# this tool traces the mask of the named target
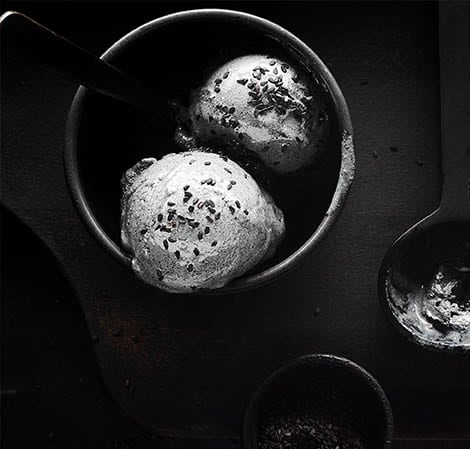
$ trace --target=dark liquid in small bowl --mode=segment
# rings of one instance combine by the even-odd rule
[[[166,100],[177,100],[185,104],[192,89],[200,85],[208,68],[229,49],[231,54],[256,53],[275,55],[298,63],[299,57],[276,38],[260,32],[243,23],[223,20],[201,19],[172,23],[151,31],[113,57],[111,62],[150,86],[155,86]],[[91,209],[106,233],[119,245],[120,239],[119,223],[121,190],[119,181],[124,172],[144,157],[161,157],[167,153],[178,151],[173,138],[174,129],[165,129],[158,121],[108,98],[89,92],[86,98],[79,137],[78,167],[82,185]],[[332,199],[338,179],[341,161],[341,137],[336,124],[334,113],[330,111],[330,136],[325,153],[311,166],[293,175],[275,177],[269,190],[278,206],[284,211],[287,231],[285,240],[279,248],[274,258],[255,268],[254,272],[259,272],[283,260],[299,248],[311,235],[323,219]]]

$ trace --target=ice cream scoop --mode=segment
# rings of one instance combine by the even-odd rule
[[[239,57],[223,64],[209,75],[201,87],[192,92],[189,109],[190,126],[194,135],[203,144],[228,145],[237,145],[255,153],[269,168],[278,173],[287,173],[295,171],[311,163],[325,145],[328,133],[328,118],[325,98],[322,90],[311,73],[275,57],[257,54]]]
[[[121,239],[124,246],[132,255],[132,267],[137,276],[146,282],[169,292],[186,293],[201,289],[213,289],[221,287],[272,255],[283,237],[285,230],[283,214],[276,206],[268,193],[261,189],[253,178],[237,164],[226,157],[217,154],[196,151],[165,155],[160,161],[153,158],[144,159],[126,172],[122,180],[123,193],[121,209]]]

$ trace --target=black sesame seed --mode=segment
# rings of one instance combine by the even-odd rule
[[[185,185],[183,188],[184,191],[187,191],[189,189],[190,185]]]
[[[216,210],[214,208],[210,207],[208,207],[208,209],[211,214],[215,214],[216,212]]]
[[[217,241],[213,241],[211,244],[212,247],[215,247],[217,245]]]
[[[159,213],[157,218],[160,223],[163,219],[163,214]]]
[[[175,253],[176,258],[179,259],[180,259],[181,255],[179,250],[176,250]]]
[[[277,61],[273,60],[269,62],[269,65],[272,66],[276,64],[276,62]]]
[[[300,137],[296,136],[296,138],[295,138],[297,142],[299,142],[300,144],[301,140]]]
[[[205,227],[204,232],[206,234],[208,234],[210,232],[210,228],[209,227]]]
[[[168,241],[165,239],[163,242],[163,244],[166,250],[167,249],[168,251],[169,246]]]
[[[235,203],[237,207],[237,208],[241,208],[241,205],[239,201],[237,200],[236,199]]]
[[[219,220],[220,219],[220,215],[221,215],[219,211],[215,216],[215,220]]]
[[[187,270],[190,272],[192,272],[194,267],[192,266],[194,265],[190,264],[187,266]]]
[[[170,201],[166,204],[171,207],[171,206],[175,206],[175,203]]]
[[[216,79],[215,80],[215,84],[217,84],[217,85],[222,83],[222,79],[218,78]]]
[[[208,166],[212,164],[211,163],[210,161],[206,161],[205,163],[204,161],[204,165]]]
[[[207,221],[210,221],[208,222],[213,223],[213,221],[212,217],[208,216],[206,216]]]
[[[243,138],[243,134],[241,133],[239,133],[238,136],[241,141]]]
[[[228,78],[229,74],[229,71],[228,71],[224,73],[223,76],[224,79]]]
[[[174,237],[169,237],[168,240],[170,243],[176,243],[177,239]]]
[[[231,114],[233,114],[235,111],[236,110],[235,107],[232,107],[227,111]]]
[[[233,184],[229,184],[228,183],[227,190],[231,190],[233,186],[231,185]]]
[[[199,199],[197,198],[196,197],[193,201],[193,205],[196,205],[198,203]]]
[[[283,73],[287,73],[287,69],[285,65],[281,65],[281,69]]]
[[[233,206],[229,206],[230,211],[233,215],[235,212],[235,208]]]
[[[215,87],[214,90],[216,93],[220,93],[220,88],[219,87]]]
[[[197,257],[200,253],[201,252],[197,249],[199,248],[194,248],[193,251],[193,252]]]
[[[229,169],[225,167],[224,166],[224,170],[230,174],[232,174],[232,171]]]
[[[203,232],[201,230],[198,234],[198,239],[201,240],[202,240],[203,236]]]
[[[140,232],[141,235],[145,235],[146,234],[148,230],[146,229],[142,229]]]
[[[194,212],[194,206],[189,206],[188,210],[190,213]]]
[[[244,212],[245,215],[248,215],[249,214],[248,210],[245,209]]]
[[[248,79],[244,78],[242,79],[238,79],[237,82],[238,83],[242,85],[246,85],[246,84],[248,81]]]

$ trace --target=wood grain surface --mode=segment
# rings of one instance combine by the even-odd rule
[[[352,190],[340,219],[324,241],[301,267],[263,288],[246,293],[223,296],[170,296],[146,286],[108,257],[88,235],[73,208],[65,185],[62,162],[66,114],[77,86],[51,73],[10,60],[2,60],[1,202],[51,250],[82,307],[103,385],[123,415],[158,434],[191,438],[237,438],[244,405],[259,382],[273,370],[297,355],[318,352],[342,355],[366,367],[384,387],[394,410],[397,436],[404,438],[470,438],[470,359],[463,356],[429,352],[403,339],[387,320],[378,301],[376,289],[377,272],[386,250],[396,237],[438,205],[440,193],[439,142],[439,72],[436,4],[356,3],[222,3],[226,7],[259,14],[287,28],[313,48],[333,72],[348,101],[355,131],[357,170]],[[126,3],[104,4],[3,2],[2,10],[17,9],[98,54],[133,27],[164,14],[190,7],[213,6],[217,3]],[[25,262],[42,264],[42,255],[25,251]],[[18,272],[17,283],[29,282]]]

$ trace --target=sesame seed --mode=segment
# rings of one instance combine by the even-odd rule
[[[232,107],[227,111],[231,114],[233,114],[235,111],[236,110],[235,107]]]
[[[215,216],[215,220],[219,220],[220,219],[220,215],[221,215],[219,211]]]
[[[239,201],[237,200],[236,199],[235,203],[237,207],[237,208],[241,208],[241,205]]]
[[[215,87],[214,90],[216,93],[220,93],[220,88],[219,87]]]
[[[194,248],[193,251],[193,252],[197,257],[200,253],[201,252],[197,249],[199,248]]]
[[[230,211],[233,215],[235,212],[235,208],[234,208],[231,206],[229,206]]]
[[[187,270],[190,272],[192,272],[194,267],[192,266],[194,265],[190,264],[187,266]]]
[[[208,207],[208,209],[211,214],[215,214],[216,212],[216,210],[214,208],[210,207]]]
[[[198,239],[201,240],[202,240],[203,236],[203,232],[201,230],[198,234]]]
[[[217,245],[217,241],[213,241],[211,244],[212,247],[215,247]]]
[[[218,78],[216,79],[215,80],[215,84],[217,85],[222,83],[222,79]]]
[[[170,202],[170,201],[166,204],[169,206],[175,206],[175,203],[174,202]]]
[[[170,243],[176,243],[177,239],[174,237],[169,237],[168,240]]]
[[[146,229],[142,229],[140,232],[141,235],[145,235],[146,234],[148,230]]]
[[[206,234],[208,234],[210,232],[210,228],[209,227],[205,227],[204,232]]]
[[[245,215],[248,215],[249,214],[248,210],[245,209],[244,212]]]
[[[234,180],[230,180],[230,184],[235,185],[236,183],[236,181]]]
[[[229,74],[229,71],[228,71],[224,73],[223,76],[224,79],[228,78]]]
[[[185,185],[183,188],[184,191],[187,191],[189,189],[190,185]]]
[[[165,248],[166,249],[168,250],[169,245],[167,240],[165,239],[163,242],[163,244]]]
[[[233,186],[231,185],[233,184],[229,184],[228,183],[227,190],[231,190]]]
[[[276,64],[276,62],[277,61],[273,60],[269,62],[269,65],[272,66]]]
[[[248,79],[244,78],[242,79],[238,79],[237,82],[238,83],[242,85],[246,85],[246,84],[248,81]]]
[[[232,171],[225,167],[224,166],[224,170],[230,174],[232,174]]]
[[[204,165],[208,166],[212,164],[211,163],[210,161],[206,161],[205,163],[204,161]]]
[[[163,219],[163,214],[159,213],[157,218],[160,223]]]
[[[287,69],[285,65],[281,65],[281,69],[283,73],[287,73]]]
[[[208,222],[213,223],[213,221],[212,217],[208,216],[206,216],[207,221],[210,221]]]
[[[193,211],[194,213],[194,206],[189,206],[188,211],[192,213]]]
[[[181,255],[180,256],[180,251],[176,250],[175,253],[176,258],[179,259],[180,259]]]

